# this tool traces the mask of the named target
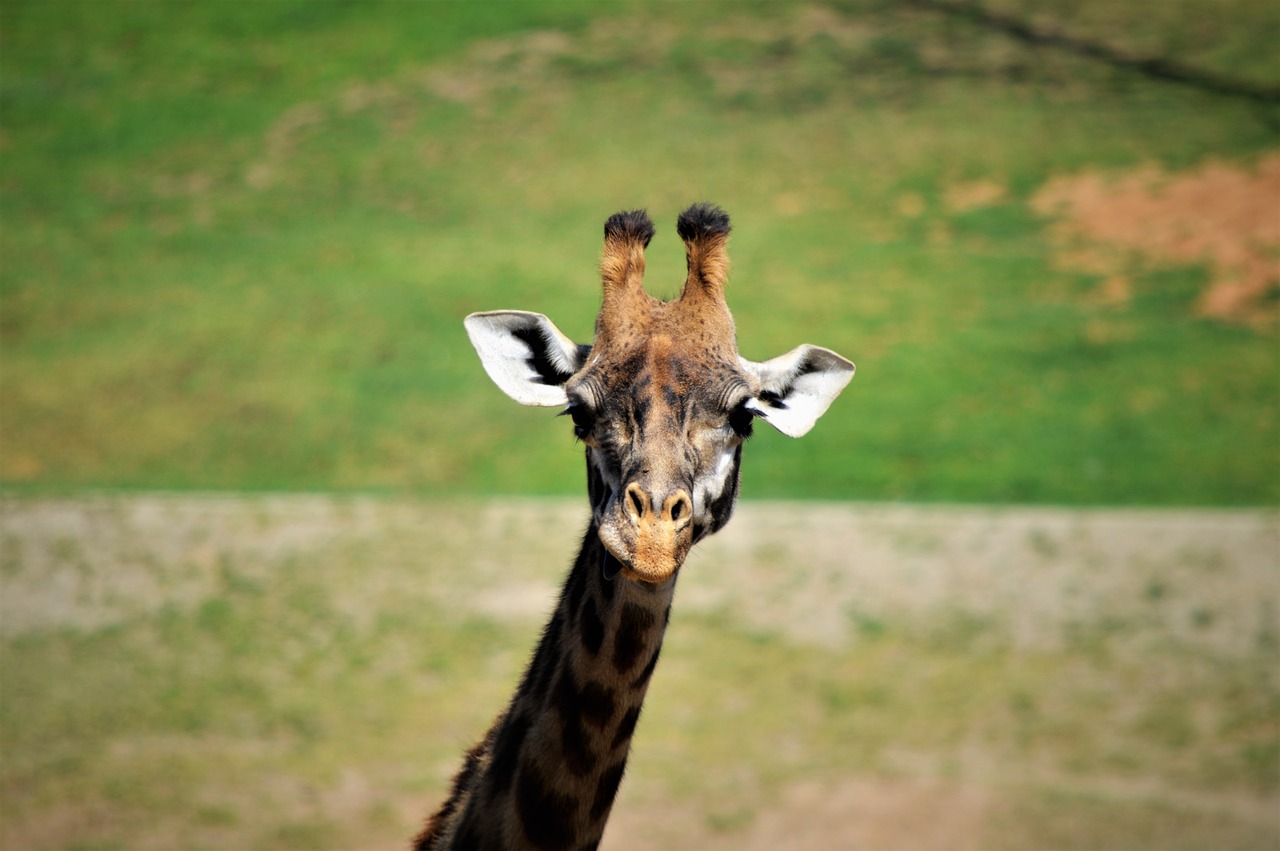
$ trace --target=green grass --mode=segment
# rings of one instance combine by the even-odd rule
[[[806,341],[832,347],[859,363],[858,377],[815,432],[797,444],[769,433],[750,446],[745,493],[754,496],[1079,503],[1272,504],[1280,499],[1279,365],[1273,332],[1197,319],[1191,310],[1204,269],[1138,270],[1133,303],[1119,311],[1089,304],[1092,278],[1054,266],[1045,227],[1026,201],[1048,177],[1085,168],[1188,167],[1212,157],[1246,165],[1278,145],[1276,110],[1112,72],[1054,53],[1037,54],[960,22],[876,2],[843,3],[831,15],[854,34],[842,42],[805,23],[806,7],[763,4],[412,3],[53,3],[0,4],[0,393],[4,399],[0,482],[15,488],[306,489],[443,493],[576,493],[582,488],[577,452],[561,422],[511,405],[486,381],[459,325],[468,311],[509,307],[543,311],[579,340],[589,336],[598,299],[595,269],[601,221],[620,207],[649,206],[661,229],[650,250],[650,289],[670,295],[683,275],[672,219],[690,200],[715,199],[735,216],[733,304],[744,354],[764,359]],[[1077,32],[1264,83],[1280,77],[1272,39],[1280,25],[1273,3],[1181,3],[1153,15],[1149,4],[1075,3],[1060,21]],[[1004,202],[975,212],[952,212],[941,202],[952,183],[981,178],[1006,187]],[[918,198],[919,215],[901,213],[904,196]]]

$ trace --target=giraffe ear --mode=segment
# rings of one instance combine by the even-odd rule
[[[783,433],[792,437],[799,437],[807,433],[853,377],[855,370],[854,364],[830,350],[805,344],[777,358],[760,363],[740,359],[743,368],[759,380],[762,389],[750,405],[752,411]]]
[[[468,335],[488,375],[502,391],[519,403],[532,406],[565,406],[567,398],[563,385],[582,365],[591,346],[579,346],[559,331],[545,315],[523,311],[495,311],[471,314],[463,321]]]

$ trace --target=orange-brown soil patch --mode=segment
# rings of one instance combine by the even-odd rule
[[[1004,183],[993,180],[980,180],[978,181],[960,182],[952,184],[946,188],[943,200],[948,210],[952,212],[961,213],[1003,202],[1007,198]]]
[[[1199,315],[1254,325],[1272,325],[1280,315],[1274,297],[1280,290],[1280,153],[1272,153],[1250,169],[1210,160],[1190,172],[1168,173],[1152,166],[1116,176],[1090,172],[1051,179],[1032,200],[1033,208],[1040,214],[1058,216],[1056,230],[1064,265],[1106,276],[1099,297],[1107,303],[1126,299],[1130,287],[1123,274],[1127,262],[1153,266],[1204,264],[1210,271],[1211,279],[1195,306]]]

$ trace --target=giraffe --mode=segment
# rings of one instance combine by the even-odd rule
[[[828,349],[805,345],[760,364],[738,355],[734,323],[725,300],[729,216],[706,203],[693,205],[678,217],[677,230],[685,244],[688,272],[682,295],[669,303],[652,298],[643,288],[644,254],[655,228],[643,209],[615,214],[605,222],[601,271],[603,298],[592,345],[577,345],[541,314],[509,310],[471,314],[463,323],[488,375],[507,396],[524,405],[560,407],[585,449],[590,521],[553,613],[514,696],[480,743],[467,753],[448,797],[415,839],[415,851],[442,849],[596,849],[618,790],[647,687],[659,657],[679,571],[692,545],[726,525],[738,496],[742,448],[758,418],[793,438],[805,434],[854,375],[854,365]]]

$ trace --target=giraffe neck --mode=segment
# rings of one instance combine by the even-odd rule
[[[631,740],[668,621],[676,577],[658,586],[619,579],[604,579],[604,549],[593,521],[530,664],[509,707],[467,759],[450,798],[420,838],[418,848],[570,849],[593,848],[598,844],[623,774]]]

